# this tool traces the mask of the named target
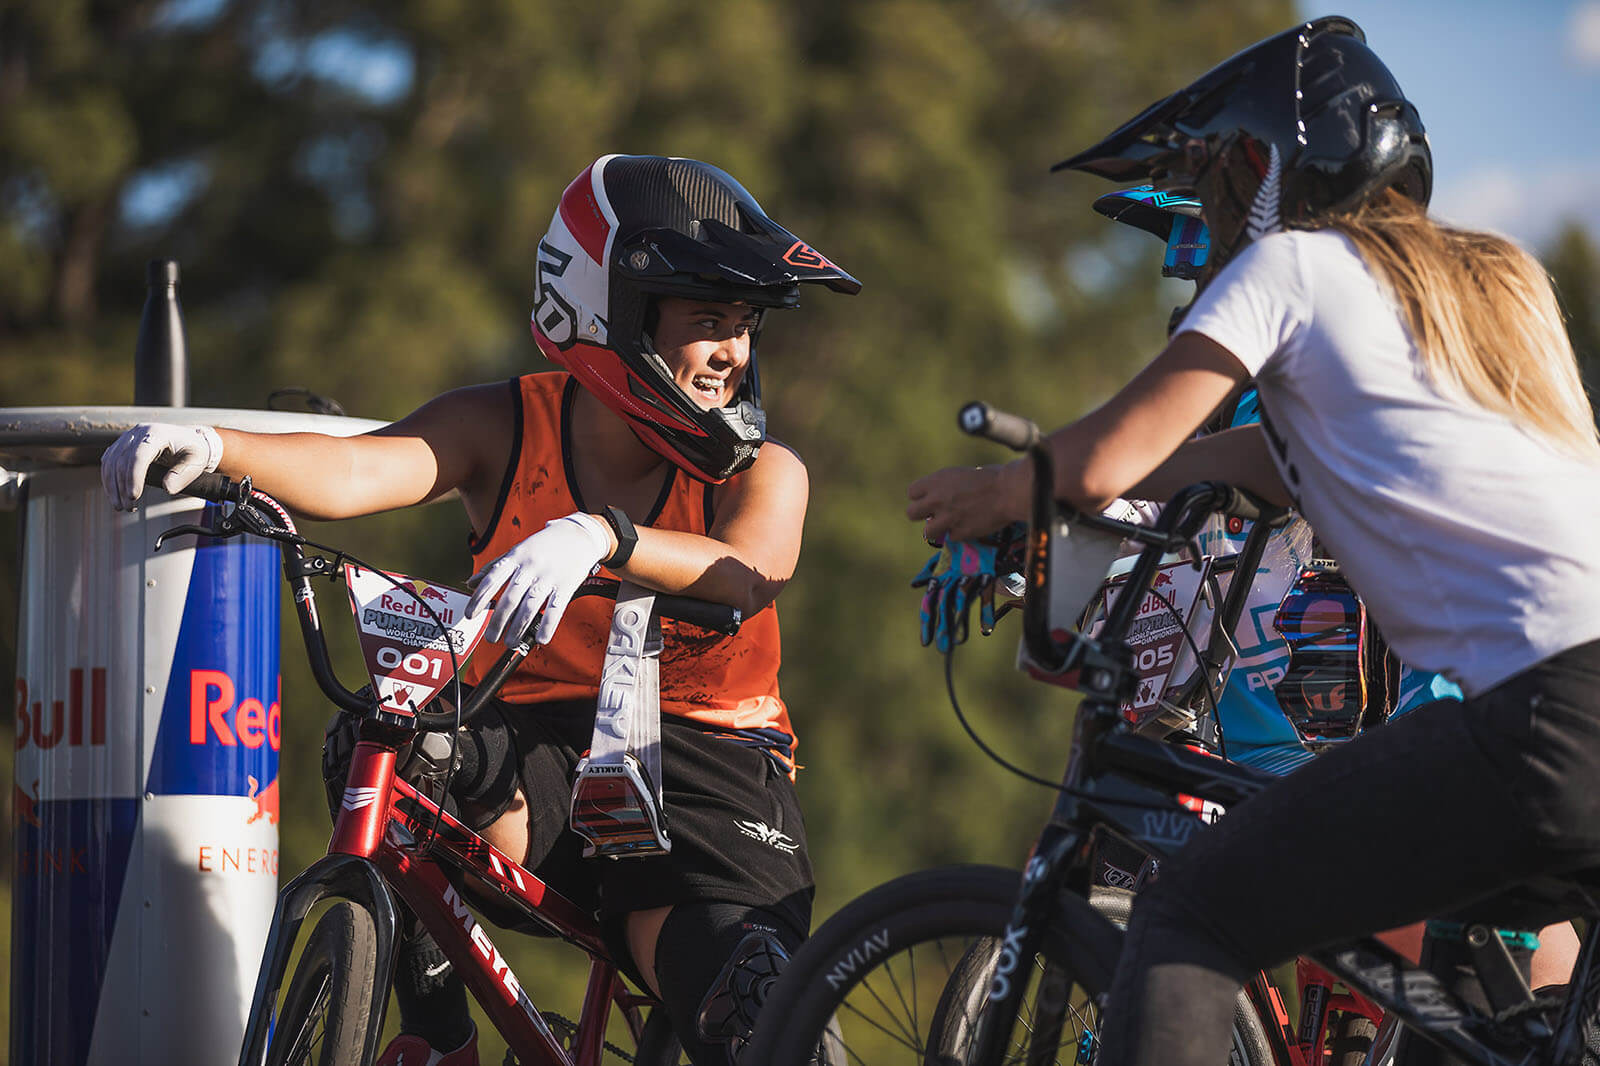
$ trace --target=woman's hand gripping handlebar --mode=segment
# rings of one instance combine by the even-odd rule
[[[1029,592],[1024,604],[1024,638],[1033,660],[1048,668],[1061,668],[1069,651],[1052,639],[1047,596],[1043,594],[1050,580],[1051,527],[1059,519],[1118,536],[1144,547],[1129,579],[1129,588],[1148,588],[1163,555],[1188,546],[1209,514],[1216,511],[1248,520],[1278,519],[1284,512],[1232,486],[1214,480],[1185,487],[1167,504],[1156,524],[1148,527],[1078,510],[1054,499],[1054,460],[1036,423],[977,401],[962,407],[957,422],[967,434],[991,440],[1028,455],[1034,469],[1026,576]],[[1102,633],[1102,639],[1122,640],[1132,622],[1141,596],[1122,596]]]

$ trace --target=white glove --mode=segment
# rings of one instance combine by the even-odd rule
[[[468,617],[475,616],[499,593],[485,634],[488,640],[499,643],[504,636],[514,638],[524,633],[542,607],[544,611],[534,638],[538,644],[550,642],[570,600],[583,581],[594,573],[612,549],[607,524],[589,514],[577,512],[552,521],[467,580],[474,591],[465,611]]]
[[[178,493],[203,473],[214,472],[222,457],[223,445],[217,432],[211,426],[189,426],[156,423],[138,425],[121,435],[103,455],[101,464],[103,488],[115,508],[131,511],[144,489],[146,475],[152,463],[159,459],[172,468],[162,477],[162,484],[169,493]]]

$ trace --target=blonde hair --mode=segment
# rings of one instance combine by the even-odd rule
[[[1600,453],[1595,420],[1549,277],[1539,262],[1512,242],[1492,234],[1453,227],[1429,218],[1424,209],[1391,190],[1353,212],[1329,217],[1324,224],[1346,235],[1356,245],[1365,262],[1392,291],[1433,382],[1442,389],[1459,392],[1477,404],[1578,453]]]

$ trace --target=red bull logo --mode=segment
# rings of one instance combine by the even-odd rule
[[[20,825],[25,823],[36,828],[42,828],[37,810],[39,781],[35,779],[32,784],[31,796],[18,785],[13,785],[13,825]]]
[[[255,810],[246,820],[246,824],[252,824],[264,817],[268,820],[269,824],[277,824],[279,820],[279,779],[275,777],[263,790],[255,776],[251,775],[247,779],[250,790],[247,797],[254,802]]]
[[[39,698],[29,702],[30,684],[22,677],[16,678],[16,750],[31,746],[47,751],[65,743],[69,747],[100,746],[106,745],[107,711],[106,669],[99,667],[73,668],[68,671],[67,700],[43,698],[49,693],[34,692]],[[87,707],[85,703],[86,671],[89,691]]]
[[[431,615],[424,605],[429,600],[444,604],[449,602],[444,592],[421,581],[411,581],[405,583],[415,593],[415,597],[401,593],[385,593],[380,596],[377,608],[382,612],[422,619],[431,624],[435,616],[446,625],[452,625],[456,619],[455,612],[445,607],[435,609]],[[377,614],[370,609],[362,614],[365,621],[377,620]]]
[[[214,741],[229,747],[237,745],[256,750],[265,744],[277,752],[281,745],[281,677],[279,681],[279,699],[266,706],[253,696],[236,702],[236,687],[232,678],[223,671],[198,669],[190,671],[189,742],[194,745],[204,745]]]
[[[1154,579],[1152,587],[1157,589],[1174,584],[1174,579],[1169,571],[1158,571]]]

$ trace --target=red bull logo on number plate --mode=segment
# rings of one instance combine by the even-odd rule
[[[464,618],[468,594],[397,574],[382,574],[346,563],[345,577],[367,667],[384,710],[409,715],[425,706],[450,680],[479,644],[490,616],[486,610],[475,619]]]

